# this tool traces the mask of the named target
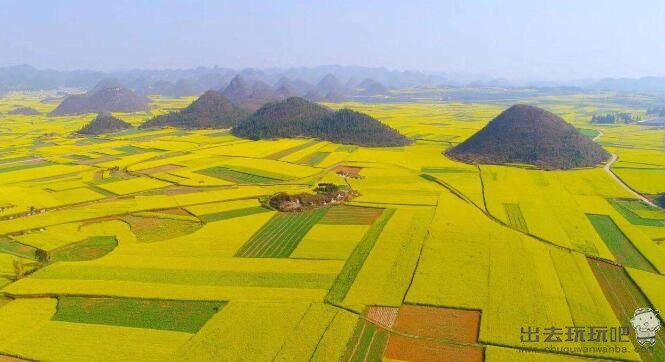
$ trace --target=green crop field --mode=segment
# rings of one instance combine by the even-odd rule
[[[656,271],[649,262],[639,251],[619,228],[609,216],[605,215],[600,215],[588,214],[587,216],[594,227],[616,257],[618,262],[627,266],[643,270],[655,272]]]
[[[259,257],[282,258],[287,257],[297,248],[298,244],[309,230],[317,223],[318,223],[328,210],[324,208],[300,213],[290,214],[277,214],[243,245],[235,255],[239,257]]]

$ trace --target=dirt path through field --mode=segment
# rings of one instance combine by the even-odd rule
[[[633,189],[628,185],[611,170],[612,165],[618,160],[618,156],[612,152],[610,161],[608,161],[604,167],[605,171],[617,182],[626,190],[637,198],[641,200],[647,204],[655,208],[659,207],[656,205],[647,198]],[[593,138],[593,141],[597,141],[604,133],[598,129],[599,134]]]

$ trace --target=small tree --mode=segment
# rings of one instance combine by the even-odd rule
[[[20,279],[24,276],[26,271],[24,265],[21,261],[17,259],[13,259],[13,265],[15,277],[15,281]]]
[[[662,208],[665,208],[665,193],[661,193],[663,194],[658,195],[655,200],[655,203]]]

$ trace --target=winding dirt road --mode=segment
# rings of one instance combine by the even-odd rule
[[[647,204],[653,207],[658,208],[654,203],[644,196],[633,189],[628,185],[619,177],[611,170],[612,165],[618,160],[618,156],[612,152],[611,159],[605,164],[604,168],[607,173],[627,191],[633,195]],[[603,134],[603,131],[598,130],[599,134],[593,138],[593,141],[597,141]]]

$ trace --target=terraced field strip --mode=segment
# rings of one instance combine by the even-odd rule
[[[618,262],[624,265],[650,272],[656,272],[656,270],[650,262],[645,258],[608,215],[586,214],[589,220],[602,240],[604,241]]]
[[[344,225],[370,225],[375,222],[378,217],[383,213],[384,209],[368,207],[345,205],[341,205],[330,208],[319,224]]]
[[[199,217],[202,221],[206,223],[224,220],[239,217],[247,216],[271,211],[263,207],[258,206],[256,207],[252,207],[225,211],[217,213],[203,215]]]
[[[608,202],[632,224],[634,225],[651,226],[665,226],[665,214],[662,210],[656,209],[640,201],[634,200],[608,199]],[[650,215],[654,218],[648,218],[641,216],[636,212],[641,211]]]
[[[364,320],[360,319],[357,324],[352,337],[348,342],[344,356],[342,361],[381,361],[383,353],[390,335],[387,330],[378,327],[374,324]]]
[[[216,270],[191,270],[160,268],[122,267],[112,266],[77,264],[70,263],[66,264],[54,264],[31,275],[31,279],[70,280],[80,281],[84,280],[99,281],[124,281],[167,284],[201,286],[226,286],[249,287],[289,288],[316,289],[328,289],[335,280],[336,275],[329,273],[307,273],[271,272],[224,271]]]
[[[503,203],[504,209],[507,216],[509,225],[514,228],[523,232],[528,233],[528,228],[525,219],[523,215],[519,204],[511,203]]]
[[[317,151],[300,159],[297,163],[311,166],[315,166],[324,160],[330,153],[331,152],[325,152]]]
[[[225,302],[213,301],[194,301],[158,300],[112,297],[93,297],[59,296],[57,310],[51,319],[56,321],[119,326],[178,331],[190,333],[195,333],[216,313],[224,306]]]
[[[27,162],[22,162],[16,165],[5,167],[0,167],[0,173],[3,173],[16,171],[37,168],[51,165],[55,164],[54,163],[47,161],[40,160],[36,161],[30,160]]]
[[[380,216],[372,225],[346,261],[344,266],[326,297],[326,301],[332,304],[341,304],[353,284],[365,261],[373,248],[381,233],[395,212],[395,209],[384,209]]]
[[[47,259],[52,262],[59,261],[80,261],[97,259],[111,252],[119,244],[115,237],[111,236],[95,236],[78,243],[70,244],[63,247],[51,250],[47,253]]]
[[[249,173],[238,171],[225,167],[215,167],[202,170],[196,172],[239,184],[269,184],[284,181],[280,179],[257,175]]]
[[[278,213],[272,218],[247,241],[238,251],[235,256],[241,257],[287,258],[295,250],[299,243],[308,231],[323,218],[329,209],[327,208],[321,208],[303,212],[293,213]]]
[[[12,255],[35,260],[37,258],[36,254],[38,249],[31,246],[20,243],[10,238],[6,237],[0,237],[0,252]]]
[[[269,155],[264,158],[276,160],[287,156],[298,151],[303,150],[320,142],[319,140],[314,139],[299,145],[279,151],[270,155]]]
[[[631,328],[631,339],[636,348],[641,347],[636,340],[630,321],[634,316],[634,312],[639,308],[652,307],[648,300],[639,288],[622,267],[594,259],[588,258],[587,259],[595,276],[614,312],[622,326],[627,326]],[[638,352],[643,361],[665,361],[665,335],[659,332],[656,336],[656,343],[652,351],[643,351],[638,348]],[[661,316],[661,325],[663,324]]]

